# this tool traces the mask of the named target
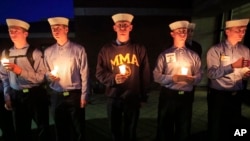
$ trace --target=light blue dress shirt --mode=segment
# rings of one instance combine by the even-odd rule
[[[65,45],[61,46],[60,47],[57,43],[51,46],[46,49],[44,55],[45,65],[47,69],[48,70],[47,75],[53,70],[54,70],[57,65],[58,69],[58,70],[57,74],[60,79],[57,81],[51,81],[50,86],[54,91],[59,92],[74,90],[78,89],[82,91],[82,95],[81,97],[82,99],[86,99],[88,87],[88,73],[89,75],[88,68],[87,55],[84,47],[78,44],[68,41]]]
[[[0,73],[1,73],[4,90],[5,100],[10,100],[11,88],[15,90],[22,90],[26,88],[31,88],[35,86],[39,86],[43,81],[44,83],[44,78],[46,71],[44,64],[42,52],[36,49],[33,53],[32,56],[34,60],[34,65],[32,66],[29,61],[25,55],[29,46],[30,45],[26,45],[25,47],[20,49],[16,49],[15,47],[10,48],[9,51],[9,56],[13,56],[24,55],[25,57],[11,58],[9,58],[9,62],[14,63],[19,66],[22,70],[20,75],[17,75],[11,71],[7,71],[1,64],[0,69]],[[2,57],[2,58],[6,58],[5,53],[3,50]]]
[[[187,91],[191,91],[193,89],[193,85],[197,85],[201,80],[201,74],[202,76],[201,69],[201,61],[198,55],[193,51],[185,47],[180,48],[174,47],[172,47],[164,51],[159,55],[157,60],[156,65],[153,71],[154,81],[158,83],[164,87],[175,90]],[[194,78],[194,82],[193,84],[189,84],[185,82],[174,83],[173,79],[173,75],[178,74],[182,74],[181,70],[182,70],[183,67],[188,69],[188,70],[187,74],[192,76]]]
[[[249,49],[245,46],[241,44],[237,44],[233,47],[228,41],[224,41],[214,46],[213,46],[208,50],[207,55],[207,75],[210,80],[211,80],[209,86],[214,89],[221,90],[233,91],[242,90],[243,88],[242,78],[243,76],[243,69],[241,68],[235,68],[233,69],[231,65],[233,63],[242,57],[247,60],[250,60],[250,54]]]

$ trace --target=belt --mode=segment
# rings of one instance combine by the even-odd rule
[[[64,96],[68,96],[73,93],[81,93],[81,89],[76,89],[74,90],[68,90],[61,92],[54,91],[55,93],[62,94]]]
[[[167,92],[166,93],[176,94],[180,95],[189,94],[191,91],[175,90],[163,87],[163,90]]]
[[[28,93],[35,90],[39,90],[40,88],[40,86],[34,86],[36,87],[29,88],[25,88],[21,90],[17,90],[13,89],[12,90],[17,93],[24,93],[22,94]]]
[[[185,94],[186,92],[187,91],[178,90],[174,90],[168,89],[170,92],[175,93],[181,95]]]

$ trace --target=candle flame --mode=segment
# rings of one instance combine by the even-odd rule
[[[9,59],[5,58],[4,57],[1,61],[2,65],[4,65],[4,63],[9,63]]]
[[[184,67],[182,67],[181,70],[181,74],[183,75],[187,75],[188,73],[188,68]]]
[[[58,66],[55,66],[54,70],[51,71],[51,74],[55,76],[57,75],[58,70]]]
[[[126,74],[126,65],[120,65],[119,68],[121,74],[124,75]]]

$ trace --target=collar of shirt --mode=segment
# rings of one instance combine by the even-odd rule
[[[26,45],[22,48],[19,48],[19,49],[14,46],[15,47],[13,47],[9,50],[10,52],[10,54],[8,55],[12,56],[25,55],[27,51],[27,48],[30,46],[28,44]]]
[[[182,55],[186,53],[186,49],[188,48],[185,47],[180,47],[175,50],[176,53],[180,53]]]
[[[14,45],[13,49],[25,49],[29,47],[31,45],[27,44],[24,46],[22,47],[24,48],[16,48]]]
[[[57,44],[58,45],[56,45],[58,50],[62,50],[66,49],[70,47],[70,41],[68,41],[63,45],[61,46]]]
[[[116,43],[118,46],[125,45],[129,42],[129,40],[125,42],[121,42],[117,40],[116,39]]]
[[[176,52],[181,51],[185,51],[186,49],[185,45],[184,47],[176,47],[174,46],[172,47],[175,52],[178,51]]]

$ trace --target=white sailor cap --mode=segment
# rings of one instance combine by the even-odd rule
[[[48,18],[48,21],[50,25],[55,25],[59,24],[68,26],[69,20],[68,18],[62,17],[50,17],[52,18]]]
[[[247,26],[247,25],[249,21],[249,19],[240,19],[238,20],[232,20],[226,21],[226,27],[224,28],[236,27],[243,26]]]
[[[194,30],[196,26],[196,24],[194,23],[189,23],[188,28],[189,29],[190,29]]]
[[[189,22],[184,20],[182,21],[177,21],[170,24],[169,25],[170,29],[173,30],[180,28],[188,28]]]
[[[119,21],[125,21],[132,22],[132,21],[134,17],[132,14],[124,13],[120,13],[113,15],[112,18],[114,22],[115,23]]]
[[[18,19],[6,19],[7,26],[9,27],[14,26],[18,26],[23,28],[27,30],[29,30],[30,25],[26,22]]]

